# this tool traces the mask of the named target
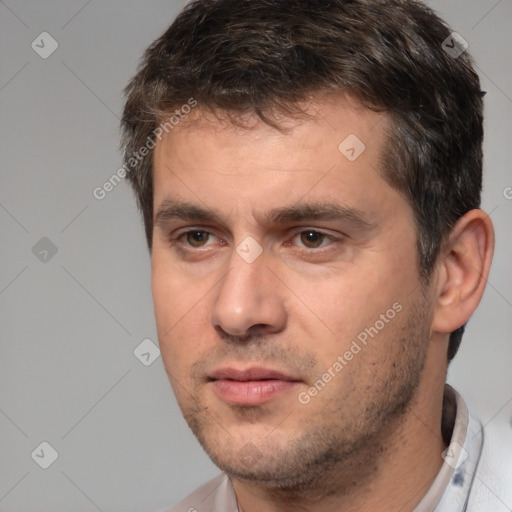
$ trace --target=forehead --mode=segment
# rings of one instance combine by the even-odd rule
[[[270,122],[266,123],[254,112],[238,113],[202,108],[200,104],[186,115],[182,116],[177,124],[167,127],[157,142],[155,153],[156,171],[161,162],[169,160],[173,162],[194,158],[197,165],[214,152],[218,158],[223,154],[228,158],[250,154],[256,146],[265,147],[267,151],[258,155],[257,161],[234,162],[225,168],[249,167],[253,164],[265,165],[266,157],[275,159],[274,165],[291,163],[295,160],[303,159],[306,152],[320,159],[329,155],[344,156],[351,162],[360,155],[367,162],[374,156],[378,156],[378,150],[382,147],[390,121],[387,114],[369,109],[348,94],[316,94],[294,108],[301,111],[293,116],[279,111],[264,112]],[[210,160],[209,166],[213,167],[215,162]],[[164,117],[161,127],[166,122]]]
[[[312,98],[304,107],[305,115],[292,117],[276,114],[272,120],[278,124],[278,128],[265,123],[255,114],[247,114],[235,123],[227,115],[202,110],[200,104],[158,141],[154,156],[154,199],[155,209],[172,194],[203,205],[215,203],[227,208],[238,203],[250,204],[253,209],[266,204],[275,207],[305,198],[309,200],[337,200],[349,208],[352,201],[361,203],[372,201],[376,204],[384,200],[384,195],[379,197],[379,190],[390,186],[381,177],[381,156],[390,122],[385,114],[368,109],[350,97],[338,95],[325,95]]]

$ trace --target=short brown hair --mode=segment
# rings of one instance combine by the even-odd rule
[[[387,146],[382,156],[384,178],[408,200],[414,212],[418,235],[419,273],[425,280],[431,275],[443,240],[460,217],[470,210],[479,207],[482,177],[482,91],[468,53],[458,46],[448,27],[435,13],[420,2],[408,0],[194,0],[187,5],[164,34],[148,48],[135,76],[126,88],[127,99],[122,120],[125,167],[144,219],[148,248],[152,245],[153,207],[152,153],[142,160],[132,156],[150,141],[154,144],[156,130],[165,117],[186,104],[193,98],[202,109],[235,117],[253,111],[265,122],[272,124],[272,113],[278,111],[293,115],[299,104],[316,92],[350,92],[369,108],[386,112],[392,121],[392,129],[387,138]],[[465,326],[451,334],[448,356],[450,361],[457,352]]]

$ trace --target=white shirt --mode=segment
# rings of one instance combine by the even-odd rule
[[[445,395],[451,395],[452,403],[456,403],[455,420],[450,444],[443,454],[444,461],[436,478],[413,512],[512,512],[512,430],[509,425],[498,425],[498,429],[492,428],[492,423],[483,428],[480,422],[471,416],[461,396],[451,386],[445,385]],[[239,512],[235,493],[229,477],[225,474],[221,474],[200,487],[187,497],[165,512]]]

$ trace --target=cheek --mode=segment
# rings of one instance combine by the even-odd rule
[[[384,269],[382,263],[373,265],[355,267],[349,271],[340,271],[313,283],[298,278],[294,280],[293,288],[296,306],[307,313],[296,315],[299,322],[307,322],[311,325],[315,324],[327,337],[335,336],[345,340],[347,335],[353,335],[359,329],[366,327],[368,323],[373,323],[378,319],[380,314],[391,308],[393,303],[400,299],[400,291],[403,282],[397,280],[389,269]],[[378,272],[373,269],[380,268]]]
[[[394,263],[380,261],[334,275],[329,279],[318,281],[313,287],[305,281],[297,280],[294,289],[297,299],[295,303],[295,315],[291,310],[292,324],[296,325],[299,333],[305,335],[304,343],[308,344],[309,349],[314,348],[319,365],[319,369],[328,368],[341,356],[346,355],[352,369],[362,366],[368,369],[383,357],[385,352],[393,348],[388,344],[398,343],[396,338],[405,314],[406,305],[410,300],[411,283],[417,284],[414,269],[399,272]]]
[[[167,272],[163,271],[163,267],[153,262],[152,267],[151,286],[156,320],[159,337],[161,342],[165,340],[165,333],[169,331],[176,320],[177,307],[182,299],[181,293],[176,293],[176,287],[171,275]]]
[[[173,372],[184,364],[180,360],[183,355],[179,348],[185,344],[177,342],[187,338],[186,332],[187,324],[187,306],[192,298],[187,296],[187,288],[182,286],[177,282],[176,273],[167,271],[164,266],[159,264],[158,261],[153,261],[151,283],[156,325],[162,356],[166,369]]]
[[[178,322],[180,318],[184,318],[189,310],[193,307],[195,295],[197,295],[197,285],[186,280],[183,273],[170,258],[166,255],[164,251],[155,248],[152,256],[151,275],[151,286],[154,306],[158,329],[163,334],[172,328],[175,324],[178,328]]]
[[[173,268],[169,270],[169,265],[155,258],[152,263],[152,292],[157,329],[163,363],[169,376],[177,379],[184,386],[190,377],[190,369],[197,360],[202,358],[207,342],[208,327],[207,321],[211,305],[201,283],[191,282],[183,277],[183,274]]]

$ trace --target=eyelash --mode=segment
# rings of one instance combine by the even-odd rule
[[[303,229],[294,233],[291,238],[292,240],[301,235],[305,233],[314,233],[322,236],[326,238],[330,243],[316,247],[312,248],[304,247],[299,247],[301,250],[310,252],[315,250],[319,250],[324,248],[330,245],[335,242],[341,241],[341,236],[337,238],[323,231],[316,229],[308,228],[310,229]],[[171,239],[171,243],[175,241],[179,241],[181,243],[185,246],[187,250],[201,249],[208,246],[208,245],[196,247],[191,246],[181,240],[186,238],[188,234],[195,233],[205,233],[209,236],[215,236],[210,232],[206,230],[200,229],[192,229],[186,231],[179,234],[175,237]],[[292,244],[286,242],[287,247]]]

